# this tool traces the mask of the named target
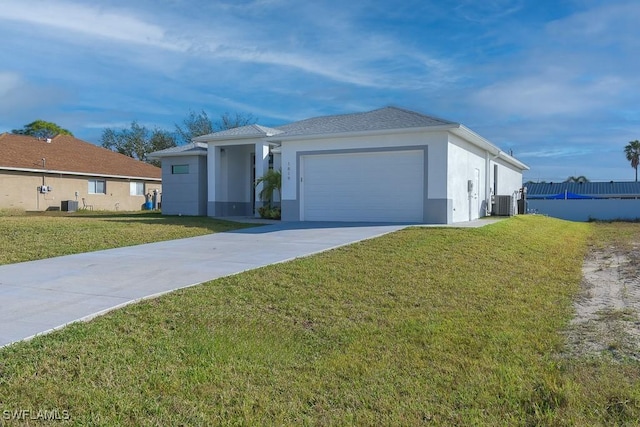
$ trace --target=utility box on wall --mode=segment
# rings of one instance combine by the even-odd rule
[[[78,201],[72,200],[66,200],[61,202],[61,210],[64,211],[70,212],[74,212],[78,210]]]

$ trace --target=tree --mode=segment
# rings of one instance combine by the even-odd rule
[[[184,128],[177,124],[175,124],[176,132],[182,143],[186,144],[190,143],[192,139],[198,136],[206,135],[215,132],[213,124],[204,110],[199,113],[190,110],[188,116],[183,121]]]
[[[239,127],[254,124],[257,122],[257,118],[256,118],[251,114],[236,113],[233,116],[226,112],[221,116],[221,120],[216,123],[216,130],[219,131],[236,128]]]
[[[134,120],[128,129],[115,130],[110,128],[104,130],[100,141],[103,147],[142,161],[158,166],[160,165],[160,161],[148,159],[148,154],[152,152],[157,151],[176,146],[175,136],[167,131],[156,128],[150,132],[145,126],[141,126]]]
[[[175,124],[177,135],[181,143],[187,144],[191,142],[193,138],[224,130],[231,129],[247,125],[256,123],[257,119],[252,114],[236,113],[232,115],[226,112],[221,116],[220,120],[214,123],[209,117],[207,113],[203,110],[199,113],[190,110],[188,115],[183,121],[182,125]]]
[[[12,130],[12,134],[28,135],[40,138],[52,138],[60,134],[73,136],[73,134],[68,130],[61,127],[54,123],[38,119],[26,125],[21,129],[16,129]]]
[[[640,141],[637,140],[629,142],[625,147],[624,150],[627,160],[631,162],[631,167],[635,169],[635,181],[638,182],[638,167],[640,164]]]
[[[569,183],[573,182],[574,183],[580,183],[580,182],[584,183],[589,182],[589,179],[584,176],[577,176],[579,177],[570,176],[564,181]]]

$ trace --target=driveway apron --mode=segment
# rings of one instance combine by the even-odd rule
[[[316,253],[398,230],[407,225],[324,223],[283,223],[197,237],[101,251],[0,266],[0,347],[60,328],[70,323],[89,319],[119,307],[177,289],[194,285],[218,278]]]

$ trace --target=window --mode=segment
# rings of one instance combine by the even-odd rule
[[[172,174],[188,174],[189,172],[189,165],[187,164],[185,165],[172,165]]]
[[[130,195],[133,196],[143,196],[144,194],[144,183],[142,182],[130,182]]]
[[[106,184],[104,180],[89,180],[88,183],[88,193],[91,194],[106,194]]]

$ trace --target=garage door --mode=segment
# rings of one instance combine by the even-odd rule
[[[301,157],[301,185],[300,189],[301,219],[305,221],[348,221],[423,222],[424,174],[424,155],[422,150],[409,151],[396,151],[363,153],[306,155]]]

